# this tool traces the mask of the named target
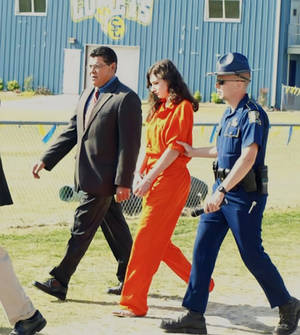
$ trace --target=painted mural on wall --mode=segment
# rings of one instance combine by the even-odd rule
[[[118,40],[124,37],[126,30],[126,20],[136,21],[138,23],[144,25],[149,25],[152,20],[153,0],[70,0],[71,15],[73,22],[79,22],[83,20],[91,19],[95,18],[100,24],[102,29],[111,39]]]

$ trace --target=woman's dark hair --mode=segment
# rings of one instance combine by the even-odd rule
[[[188,88],[181,75],[173,63],[169,59],[165,59],[155,63],[155,64],[150,67],[147,73],[147,87],[149,90],[149,96],[148,100],[150,105],[150,109],[147,118],[147,122],[151,119],[154,113],[158,108],[161,103],[160,99],[150,90],[151,86],[150,77],[153,73],[157,78],[165,80],[167,82],[169,94],[169,97],[172,103],[178,104],[185,99],[191,102],[193,107],[194,112],[198,110],[199,104],[197,100],[192,96]]]

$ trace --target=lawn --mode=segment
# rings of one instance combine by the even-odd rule
[[[105,294],[107,287],[116,283],[115,273],[116,269],[116,263],[100,231],[98,232],[87,253],[80,264],[70,283],[67,302],[61,303],[55,299],[41,293],[32,287],[31,283],[35,280],[45,279],[48,275],[48,271],[62,258],[69,233],[67,225],[50,225],[41,227],[15,228],[5,229],[0,236],[1,244],[9,251],[16,271],[27,292],[34,302],[47,318],[50,329],[80,320],[89,321],[109,317],[112,311],[117,308],[118,297]],[[288,286],[293,294],[300,294],[298,280],[300,273],[299,261],[300,219],[300,210],[277,211],[269,210],[265,216],[263,226],[264,245],[274,262],[278,266],[284,277]],[[265,300],[258,285],[245,268],[241,261],[231,235],[229,233],[221,249],[214,275],[216,287],[212,295],[212,303],[220,303],[224,297],[232,296],[231,303],[243,295],[244,304],[251,304],[254,297],[259,296],[258,301]],[[150,315],[163,312],[167,315],[172,312],[173,305],[180,307],[180,302],[187,286],[163,264],[152,282],[150,293]],[[180,247],[187,257],[191,259],[194,239],[197,226],[197,219],[181,219],[172,240]],[[8,334],[7,324],[4,315],[0,313],[0,334]],[[130,226],[133,234],[136,228],[137,220],[130,220]],[[165,311],[161,311],[159,307],[166,305],[170,307],[165,307]]]

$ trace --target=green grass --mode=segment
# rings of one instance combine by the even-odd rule
[[[105,293],[108,286],[115,284],[116,263],[100,230],[97,234],[88,251],[71,280],[68,295],[69,300],[67,305],[41,293],[32,287],[31,283],[35,280],[44,280],[48,275],[48,271],[61,260],[69,237],[69,229],[67,225],[54,225],[37,227],[5,229],[0,236],[1,243],[9,252],[21,282],[37,307],[44,313],[47,318],[49,325],[61,325],[78,320],[91,320],[97,318],[100,314],[110,314],[111,310],[116,309],[118,302],[118,296],[109,296]],[[294,279],[300,276],[299,260],[300,220],[300,210],[294,210],[280,211],[270,210],[265,213],[263,225],[263,235],[265,248],[288,282],[292,284]],[[241,261],[231,234],[229,233],[222,246],[214,273],[216,288],[213,297],[218,298],[218,293],[224,294],[233,292],[237,294],[245,292],[245,283],[247,283],[248,294],[257,294],[260,289]],[[150,293],[170,297],[176,297],[180,301],[187,286],[162,263],[153,281]],[[183,218],[178,224],[173,237],[174,243],[179,246],[187,257],[191,260],[193,247],[197,225],[197,219]],[[133,234],[137,225],[137,220],[131,220],[130,225]],[[0,327],[7,325],[4,315],[0,314]]]

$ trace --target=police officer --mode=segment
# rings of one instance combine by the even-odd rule
[[[267,198],[267,170],[264,164],[269,125],[268,117],[262,107],[248,97],[246,92],[250,79],[250,69],[247,58],[239,53],[229,53],[218,59],[216,72],[217,80],[216,87],[221,98],[228,102],[229,106],[225,111],[221,120],[216,147],[194,148],[184,143],[186,154],[191,157],[217,157],[217,163],[213,166],[216,179],[212,195],[205,205],[205,213],[201,217],[195,242],[192,269],[188,287],[182,304],[188,311],[176,320],[163,320],[160,327],[169,332],[207,334],[204,315],[207,305],[209,284],[220,247],[229,229],[233,234],[243,261],[263,289],[271,307],[279,306],[280,321],[272,334],[277,335],[285,335],[293,333],[296,329],[300,315],[300,302],[295,298],[290,296],[278,271],[264,250],[261,238],[261,226],[263,214]]]

